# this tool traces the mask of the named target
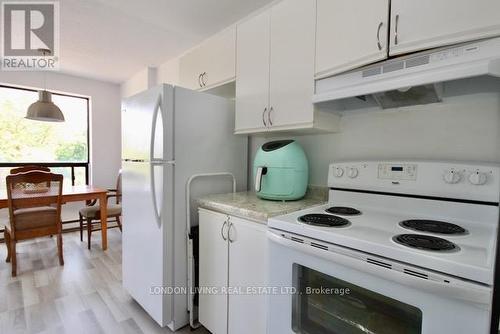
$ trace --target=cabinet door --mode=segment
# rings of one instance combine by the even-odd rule
[[[229,253],[229,288],[241,288],[243,294],[229,294],[228,331],[231,334],[249,334],[266,333],[267,322],[266,299],[266,295],[257,291],[249,291],[248,289],[267,286],[267,244],[266,227],[265,225],[236,218],[231,216],[230,219],[232,226],[229,231],[230,240]]]
[[[227,216],[209,211],[204,210],[200,210],[199,215],[199,285],[201,289],[214,287],[220,291],[228,285],[228,242],[223,239],[223,233],[227,234],[227,229],[223,231],[226,226]],[[227,334],[227,295],[222,293],[206,294],[200,292],[199,299],[199,321],[204,326],[213,334]]]
[[[500,35],[500,0],[421,0],[417,1],[399,0],[392,0],[391,7],[390,55],[394,55],[467,41]]]
[[[315,37],[315,0],[284,0],[271,8],[271,27],[270,31],[271,37],[270,76],[270,111],[268,119],[271,128],[276,128],[313,122],[313,111],[312,96],[314,92],[314,71]]]
[[[235,80],[236,70],[235,64],[236,60],[236,27],[233,26],[212,37],[204,46],[204,51],[205,67],[203,70],[201,80],[204,88],[212,88],[217,86]]]
[[[212,37],[184,56],[180,60],[180,86],[191,89],[205,89],[212,88],[230,81],[234,80],[235,76],[236,38],[236,27],[231,27]]]
[[[389,18],[389,0],[348,0],[317,0],[317,9],[316,62],[316,78],[322,78],[387,58],[387,38]]]
[[[205,62],[204,55],[203,46],[201,46],[184,55],[179,62],[179,85],[186,88],[194,90],[202,89],[203,87],[201,80],[201,74],[203,73],[206,61]]]
[[[270,37],[269,33],[270,17],[270,11],[266,11],[242,23],[237,26],[237,50],[236,73],[237,78],[236,85],[236,96],[235,131],[257,130],[266,128],[265,118],[267,113],[269,102],[269,67]]]

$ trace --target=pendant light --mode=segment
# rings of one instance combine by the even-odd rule
[[[44,72],[44,89],[39,91],[39,100],[36,102],[30,105],[27,111],[26,119],[49,122],[64,122],[65,120],[64,116],[59,107],[52,102],[52,93],[46,90],[46,75]],[[37,49],[45,56],[52,52],[48,49]]]

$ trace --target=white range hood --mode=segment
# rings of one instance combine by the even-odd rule
[[[500,77],[500,38],[496,38],[421,52],[381,62],[359,69],[316,81],[315,94],[313,98],[313,103],[318,103],[353,98],[365,99],[370,95],[380,107],[385,108],[440,102],[443,88],[442,83],[447,81],[484,76]]]

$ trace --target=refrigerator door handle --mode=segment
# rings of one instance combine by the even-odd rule
[[[151,178],[150,176],[151,182],[150,186],[151,188],[151,192],[152,198],[155,217],[158,228],[161,228],[161,207],[158,206],[157,196],[156,192],[155,171],[155,167],[161,167],[163,170],[163,165],[159,164],[150,164],[150,172]],[[159,204],[162,205],[162,203]]]
[[[154,162],[159,159],[155,159],[155,148],[156,128],[158,116],[158,113],[161,109],[162,97],[161,99],[161,93],[158,97],[156,102],[152,120],[152,126],[150,144],[150,170],[151,192],[156,221],[158,228],[161,228],[161,209],[158,205],[156,190],[155,173],[155,167],[160,167],[163,169],[163,165],[154,163]],[[164,121],[162,114],[162,122]],[[159,204],[162,205],[162,203]]]
[[[157,160],[159,160],[155,158],[155,150],[156,128],[158,117],[158,112],[163,110],[161,110],[161,108],[162,100],[161,95],[159,95],[155,104],[155,108],[153,113],[152,122],[152,126],[150,142],[150,160],[151,162]],[[162,113],[162,122],[164,122],[164,116]]]

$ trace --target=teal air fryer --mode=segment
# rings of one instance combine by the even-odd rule
[[[299,144],[293,140],[281,140],[266,143],[260,148],[256,154],[254,161],[253,171],[255,182],[255,191],[258,197],[271,200],[296,200],[302,198],[306,193],[308,182],[308,162],[305,153]]]

